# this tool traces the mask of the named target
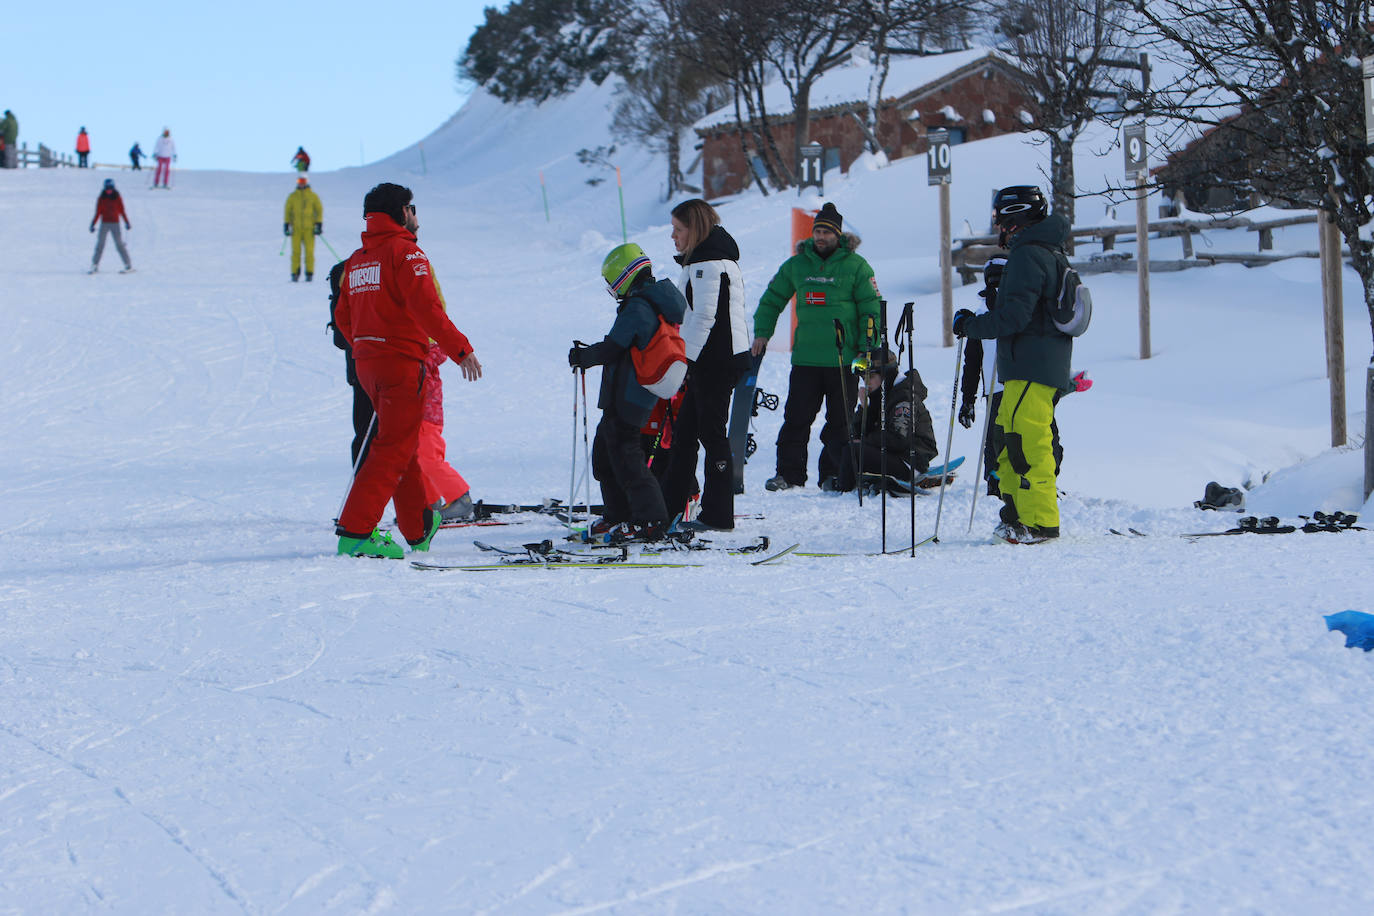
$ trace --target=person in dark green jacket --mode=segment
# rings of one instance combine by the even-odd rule
[[[994,200],[994,218],[1000,232],[999,244],[1009,251],[996,299],[996,308],[979,316],[964,308],[954,315],[953,330],[957,336],[997,340],[997,374],[1004,384],[995,422],[1003,443],[998,455],[997,475],[1004,506],[994,536],[1012,543],[1037,543],[1060,536],[1057,497],[1057,462],[1054,445],[1054,408],[1060,397],[1074,389],[1071,380],[1072,338],[1055,328],[1048,307],[1060,290],[1059,259],[1071,229],[1063,216],[1048,213],[1046,198],[1037,186],[1010,186],[999,191]]]
[[[795,294],[797,321],[783,425],[777,438],[777,475],[764,484],[773,491],[805,486],[810,429],[824,401],[825,422],[821,435],[823,445],[818,468],[821,483],[839,475],[835,456],[844,457],[849,419],[846,406],[855,403],[856,381],[848,368],[859,352],[873,350],[878,344],[880,298],[872,268],[856,251],[860,241],[856,235],[842,231],[843,219],[832,203],[825,203],[814,220],[812,237],[799,243],[796,254],[783,263],[765,290],[754,316],[755,337],[751,351],[755,356],[762,354],[789,299]],[[843,338],[838,340],[834,322],[840,322]]]
[[[3,168],[16,168],[18,151],[16,146],[18,133],[18,124],[17,119],[10,110],[6,109],[0,123],[0,134],[4,141]]]

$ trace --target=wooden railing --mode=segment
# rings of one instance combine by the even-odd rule
[[[1273,230],[1285,227],[1317,223],[1317,214],[1310,213],[1256,222],[1244,216],[1210,220],[1171,218],[1148,223],[1147,232],[1158,238],[1181,237],[1184,258],[1176,261],[1150,261],[1151,270],[1174,271],[1223,262],[1234,262],[1253,266],[1293,257],[1318,257],[1316,250],[1277,254],[1265,254],[1273,249]],[[1071,238],[1078,240],[1093,240],[1100,243],[1102,252],[1082,261],[1074,260],[1074,266],[1081,273],[1091,273],[1135,270],[1133,255],[1114,251],[1117,242],[1136,241],[1136,228],[1133,224],[1076,228],[1071,231]],[[951,260],[964,284],[975,283],[986,260],[998,252],[996,235],[980,235],[955,239]],[[1258,233],[1258,254],[1237,253],[1194,254],[1193,236],[1206,231],[1240,228]]]
[[[41,168],[56,167],[74,167],[76,163],[75,156],[70,154],[57,154],[43,144],[38,144],[37,150],[29,150],[27,143],[21,143],[16,151],[17,159],[17,167],[24,168],[33,166]]]

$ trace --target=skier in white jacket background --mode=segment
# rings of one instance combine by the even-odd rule
[[[171,162],[176,159],[176,148],[169,129],[165,128],[155,143],[153,154],[156,161],[156,168],[154,176],[153,187],[158,187],[160,183],[163,188],[167,188]]]

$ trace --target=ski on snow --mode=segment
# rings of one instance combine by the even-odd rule
[[[1249,534],[1271,535],[1276,534],[1289,534],[1298,531],[1305,533],[1336,533],[1344,531],[1362,531],[1367,530],[1354,524],[1358,519],[1357,515],[1341,512],[1329,514],[1316,510],[1311,516],[1298,516],[1305,522],[1301,527],[1290,524],[1283,524],[1278,517],[1273,516],[1261,518],[1249,516],[1240,519],[1236,527],[1222,531],[1186,533],[1177,536],[1192,541],[1200,538]],[[1108,528],[1110,534],[1126,537],[1147,537],[1147,533],[1128,527],[1124,531],[1116,528]]]

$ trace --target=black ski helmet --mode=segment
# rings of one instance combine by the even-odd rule
[[[1043,220],[1048,215],[1048,202],[1038,186],[1031,185],[1007,186],[994,196],[994,222],[1001,229],[1017,228]]]

